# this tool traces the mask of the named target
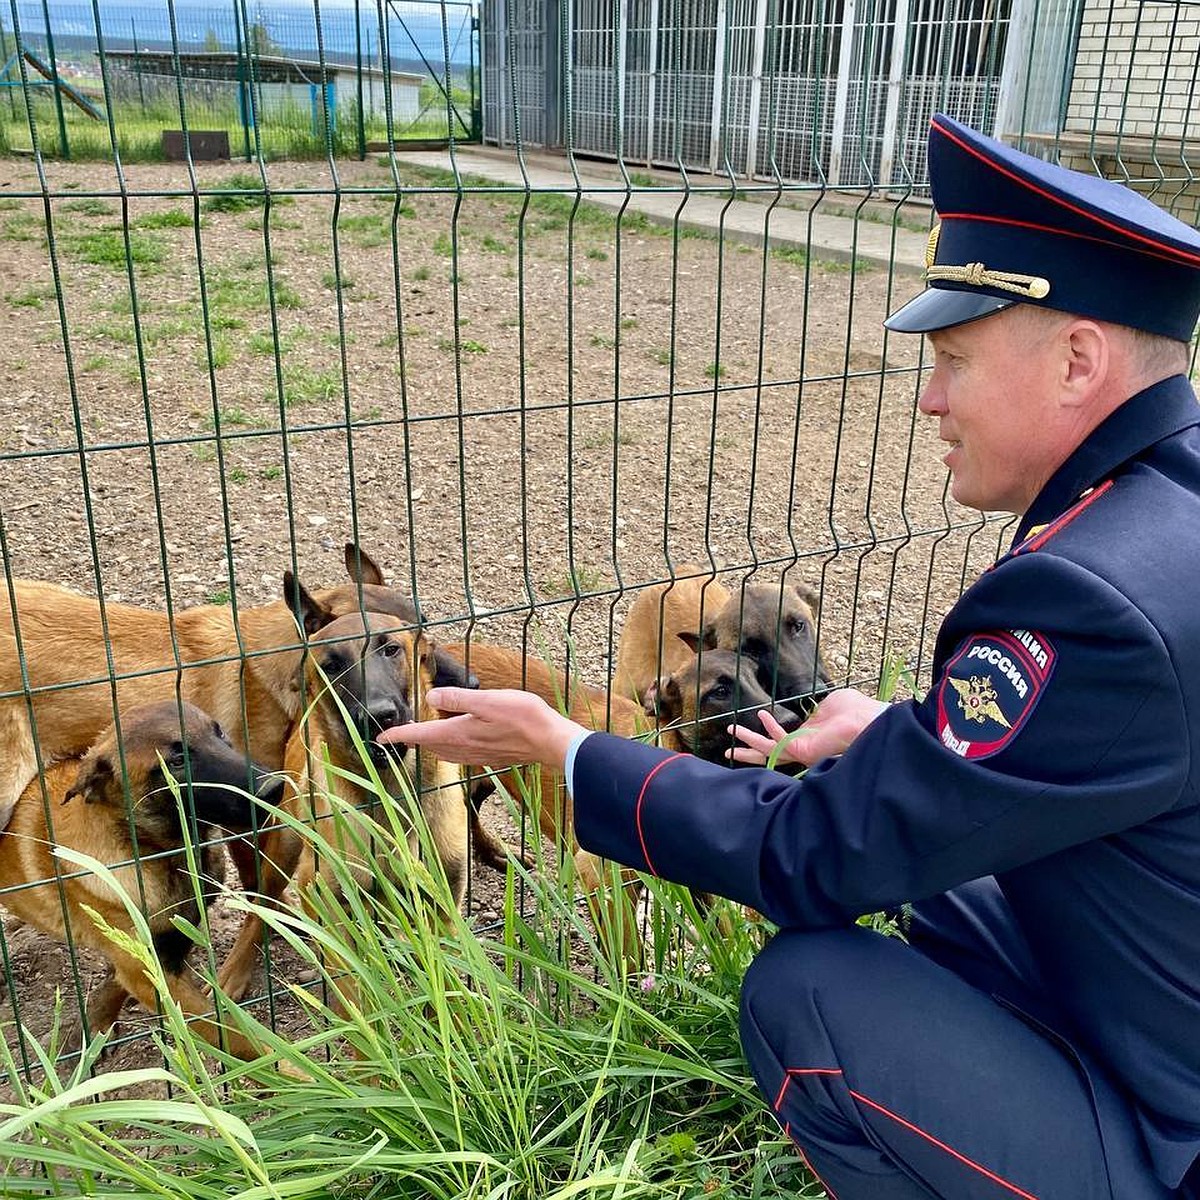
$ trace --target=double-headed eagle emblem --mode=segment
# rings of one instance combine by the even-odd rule
[[[1012,728],[996,702],[997,693],[991,685],[990,676],[971,676],[969,682],[950,676],[949,681],[959,696],[958,704],[968,720],[981,722],[990,719],[1007,729]]]

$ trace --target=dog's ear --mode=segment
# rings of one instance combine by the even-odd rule
[[[694,653],[698,653],[704,643],[703,642],[701,635],[688,631],[679,631],[676,636]]]
[[[346,542],[344,549],[344,560],[347,571],[352,581],[366,585],[385,586],[385,581],[382,571],[370,556],[354,542]]]
[[[446,651],[439,647],[434,649],[435,671],[433,686],[438,687],[452,686],[476,689],[480,686],[478,678],[466,669],[464,665]]]
[[[283,579],[285,599],[306,636],[312,636],[334,619],[335,614],[311,595],[297,577],[285,570]]]
[[[108,797],[115,777],[115,771],[111,760],[106,753],[87,756],[81,763],[75,782],[63,797],[63,804],[75,796],[80,796],[87,804],[104,801]]]
[[[814,617],[818,614],[820,606],[820,593],[814,588],[806,583],[799,581],[792,581],[790,585],[801,600],[811,611]]]

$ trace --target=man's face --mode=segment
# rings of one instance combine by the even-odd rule
[[[1051,315],[1017,306],[986,318],[927,335],[934,352],[934,364],[918,403],[923,414],[939,417],[939,437],[951,445],[943,460],[952,474],[951,493],[959,503],[981,510],[1023,513],[1070,449],[1062,446],[1057,420],[1058,383],[1063,369],[1059,321]]]

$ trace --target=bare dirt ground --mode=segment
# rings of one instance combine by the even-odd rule
[[[149,606],[173,605],[275,599],[293,559],[310,585],[337,582],[343,542],[354,537],[419,601],[439,632],[532,647],[562,664],[569,643],[581,677],[604,684],[632,591],[689,561],[716,562],[734,584],[758,564],[759,579],[785,570],[821,588],[820,642],[837,677],[873,687],[886,647],[927,672],[935,626],[957,593],[995,555],[1002,533],[948,500],[935,429],[914,414],[918,339],[883,339],[882,316],[916,286],[878,269],[850,269],[626,222],[619,237],[613,219],[555,198],[524,209],[518,194],[437,192],[444,182],[404,168],[398,192],[386,161],[353,163],[271,165],[272,206],[218,212],[201,202],[199,230],[184,166],[129,167],[122,201],[112,167],[56,164],[49,169],[51,254],[44,207],[32,164],[0,161],[0,514],[6,570]],[[23,1021],[38,1034],[48,1027],[55,988],[70,984],[62,949],[24,929],[7,943]],[[497,910],[498,878],[478,868],[470,902],[482,920]],[[217,957],[236,933],[236,918],[218,907],[213,916]],[[113,1066],[155,1060],[145,1040],[115,1050]],[[205,166],[199,184],[210,189],[246,167]],[[132,286],[123,254],[126,225],[135,257]],[[300,1015],[283,1004],[276,1017],[285,1028]]]

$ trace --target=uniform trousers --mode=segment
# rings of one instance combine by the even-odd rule
[[[1043,1024],[1048,1014],[1031,957],[995,881],[988,878],[914,906],[910,914],[909,943],[859,927],[819,932],[781,931],[746,973],[741,1006],[741,1040],[759,1087],[830,1196],[842,1200],[1157,1200],[1193,1194],[1173,1192],[1155,1178],[1128,1100],[1097,1064],[1087,1061]]]

